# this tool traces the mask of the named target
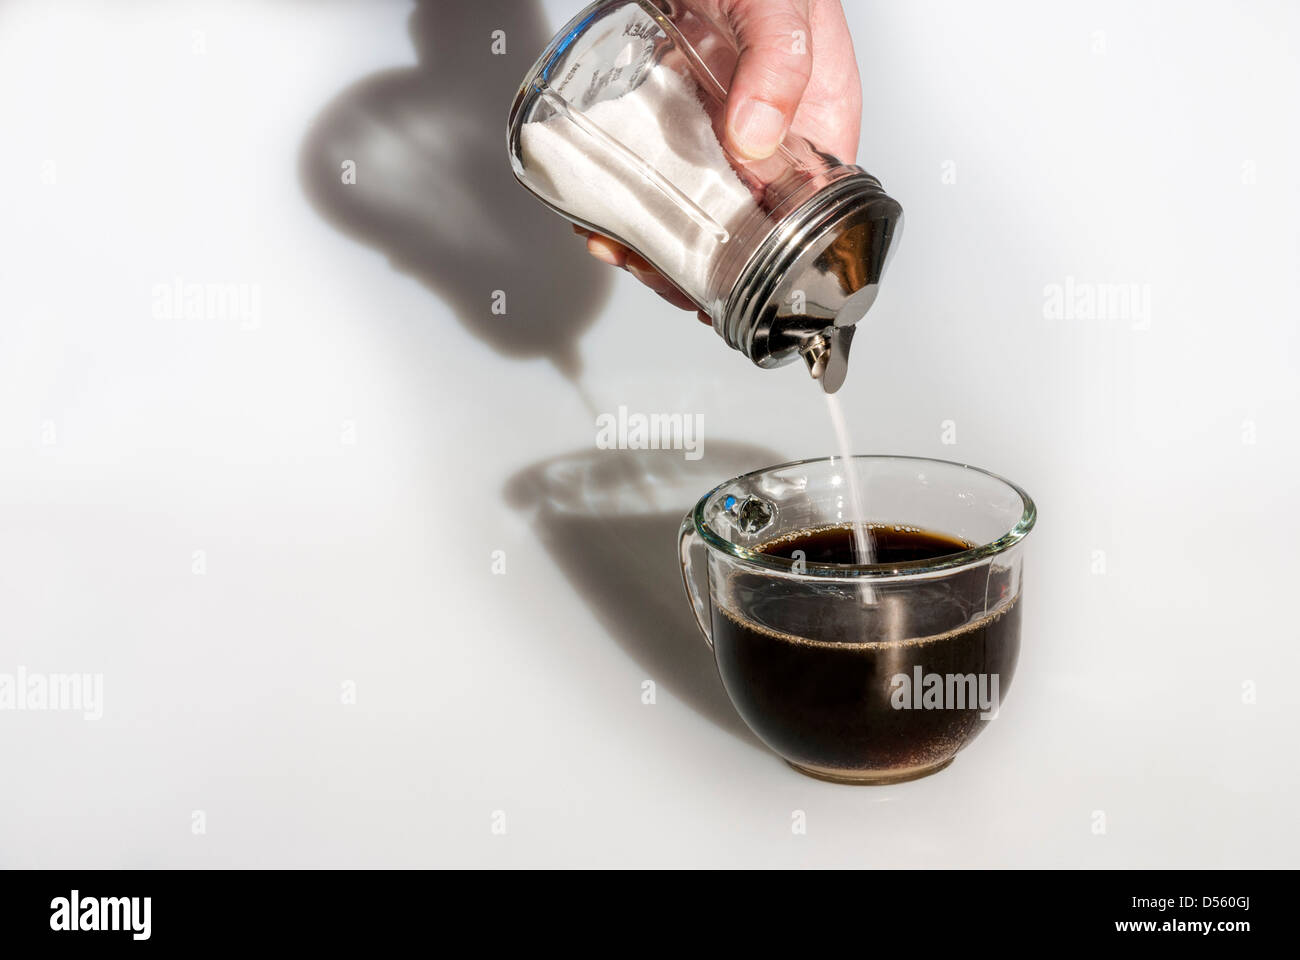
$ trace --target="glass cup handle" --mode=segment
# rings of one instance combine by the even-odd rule
[[[708,646],[712,649],[713,641],[709,626],[709,614],[699,590],[692,568],[690,555],[693,547],[702,542],[696,531],[693,514],[688,513],[684,519],[679,532],[679,556],[684,588],[693,609],[697,624]]]

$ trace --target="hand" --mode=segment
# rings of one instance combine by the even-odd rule
[[[693,7],[719,25],[728,25],[741,54],[729,87],[725,124],[728,148],[744,159],[758,161],[772,156],[788,132],[801,136],[845,162],[855,162],[860,129],[861,87],[852,41],[839,0],[688,0]],[[599,260],[627,270],[673,305],[692,311],[696,306],[637,254],[609,238],[574,227],[576,232],[586,237],[588,251]],[[796,31],[803,31],[806,52],[796,53]],[[703,323],[712,323],[703,312],[697,314]]]

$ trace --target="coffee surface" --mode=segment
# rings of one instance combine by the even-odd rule
[[[912,582],[905,587],[875,581],[867,592],[847,578],[830,599],[825,586],[743,574],[727,577],[713,603],[713,638],[721,678],[738,710],[754,731],[780,754],[802,765],[829,771],[889,773],[946,761],[979,731],[1010,685],[1019,649],[1020,607],[1018,596],[1010,597],[1010,572],[981,564],[929,584]],[[967,550],[970,544],[954,536],[908,527],[876,523],[871,529],[876,564],[932,559]],[[761,545],[760,552],[816,563],[852,563],[854,545],[852,527],[844,525],[796,532]],[[946,685],[941,706],[927,708],[913,691],[934,674]],[[899,708],[903,687],[897,677],[907,676],[906,708]],[[968,696],[954,699],[958,687]]]
[[[873,563],[879,565],[934,559],[971,549],[971,544],[962,539],[909,526],[870,523],[867,527],[873,550]],[[759,547],[760,552],[792,559],[797,551],[801,551],[806,562],[849,564],[855,563],[854,535],[851,525],[835,525],[797,532],[768,542]]]

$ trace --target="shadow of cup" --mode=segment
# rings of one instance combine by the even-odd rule
[[[719,680],[712,654],[702,637],[683,589],[675,542],[682,517],[704,493],[723,480],[781,459],[773,450],[711,439],[705,457],[691,462],[678,450],[585,450],[547,460],[524,469],[511,478],[504,491],[507,504],[530,515],[534,531],[575,590],[616,642],[657,684],[715,724],[755,747],[763,747],[735,712]]]

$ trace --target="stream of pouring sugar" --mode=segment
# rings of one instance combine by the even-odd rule
[[[852,447],[843,413],[836,394],[825,394],[842,464],[842,471],[847,484],[852,515],[852,530],[855,548],[855,559],[858,564],[869,564],[874,562],[874,554],[857,473],[852,458]]]

